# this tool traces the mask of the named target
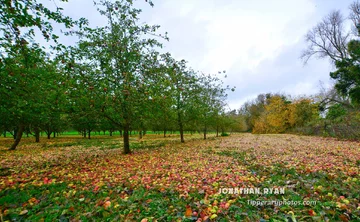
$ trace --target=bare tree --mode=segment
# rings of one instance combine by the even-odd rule
[[[344,96],[339,94],[335,87],[335,84],[330,85],[329,87],[325,87],[323,82],[320,81],[319,85],[320,89],[320,91],[314,98],[315,101],[318,102],[320,107],[324,110],[328,109],[331,106],[335,104],[340,104],[344,107],[349,110],[351,110],[354,108],[348,96]]]
[[[358,30],[360,27],[360,2],[358,1],[356,1],[352,3],[349,8],[351,12],[349,16],[349,19],[352,20],[352,21],[354,25],[352,29],[352,30],[355,35],[359,35],[359,30]]]
[[[345,30],[344,26],[345,20],[342,15],[340,11],[333,11],[328,15],[318,24],[314,27],[306,34],[305,39],[308,44],[308,48],[302,52],[301,58],[303,59],[304,63],[307,63],[310,58],[316,55],[319,58],[330,58],[331,62],[339,61],[343,59],[348,57],[347,47],[350,37],[350,33]]]

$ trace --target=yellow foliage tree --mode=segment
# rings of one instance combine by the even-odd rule
[[[270,133],[268,132],[270,127],[268,125],[266,121],[266,115],[262,115],[257,119],[255,120],[257,121],[254,121],[253,133],[257,134],[266,133]]]
[[[288,123],[288,110],[286,102],[284,98],[280,96],[276,95],[268,99],[268,104],[265,105],[265,110],[262,116],[255,121],[253,132],[256,133],[283,133],[287,129]]]
[[[319,116],[318,110],[318,106],[317,104],[313,102],[313,100],[306,98],[302,98],[297,100],[296,100],[292,103],[288,105],[289,115],[289,119],[288,121],[290,125],[290,127],[300,127],[304,126],[307,122],[309,122],[313,120]]]
[[[295,127],[299,127],[303,126],[308,122],[318,117],[318,109],[317,105],[310,99],[304,98],[296,100],[292,102],[287,101],[285,97],[276,95],[268,99],[268,103],[264,106],[265,110],[260,117],[256,119],[253,130],[253,133],[283,133],[290,128]]]
[[[266,121],[268,124],[269,129],[268,130],[269,133],[281,133],[285,132],[288,126],[288,118],[289,114],[288,109],[286,102],[283,97],[277,96],[273,97],[269,99],[269,104],[265,106],[266,113],[267,113],[266,117]]]

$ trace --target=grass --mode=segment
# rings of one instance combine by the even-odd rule
[[[360,147],[358,143],[324,138],[289,135],[264,135],[236,134],[229,137],[212,138],[204,141],[199,134],[187,135],[185,144],[181,144],[178,137],[165,137],[149,134],[140,140],[136,137],[131,138],[132,155],[121,155],[121,147],[122,141],[120,137],[100,136],[90,140],[80,138],[73,136],[63,136],[37,144],[26,138],[18,149],[12,152],[5,150],[11,139],[0,138],[0,147],[0,211],[2,220],[23,221],[191,221],[293,221],[360,221],[360,179],[359,175]],[[285,194],[227,194],[218,192],[220,188],[255,188],[264,189],[285,188]],[[274,201],[268,205],[259,205],[260,201]],[[305,204],[284,204],[292,201]]]
[[[58,135],[57,133],[56,137],[61,136],[81,136],[81,134],[77,131],[64,131],[66,132],[62,132]],[[97,132],[94,131],[90,133],[92,137],[110,136],[110,132],[109,131],[105,131]],[[163,135],[163,131],[156,131],[158,132],[150,131],[146,131],[146,135]],[[180,132],[178,131],[167,131],[165,136],[180,135]],[[111,134],[114,136],[120,136],[120,132],[119,131],[115,131]],[[7,132],[6,133],[6,138],[12,138],[13,136],[11,133]],[[138,132],[137,131],[133,131],[132,134],[132,136],[137,136],[138,134]],[[41,137],[43,138],[47,138],[47,136],[45,133],[41,133]],[[3,131],[0,135],[0,137],[3,137]],[[27,135],[24,132],[24,137],[27,137]],[[29,134],[28,136],[31,137],[33,137],[33,135]],[[185,134],[190,134],[190,133],[186,131]],[[230,134],[225,133],[227,137]],[[210,134],[214,134],[214,132],[210,132]],[[51,134],[51,138],[53,138],[53,134]]]

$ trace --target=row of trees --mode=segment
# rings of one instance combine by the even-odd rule
[[[90,135],[91,131],[100,129],[110,131],[121,130],[124,138],[124,153],[130,153],[129,138],[129,130],[138,130],[140,134],[148,129],[164,131],[164,137],[167,130],[180,130],[180,142],[184,142],[184,130],[202,130],[205,139],[209,129],[224,130],[225,123],[230,117],[224,110],[228,87],[224,87],[220,77],[226,71],[213,75],[207,75],[190,69],[185,60],[177,61],[169,53],[161,54],[158,49],[162,46],[161,40],[168,40],[167,34],[157,34],[158,25],[153,26],[139,22],[138,16],[142,10],[133,8],[131,0],[122,0],[114,2],[101,0],[95,2],[98,12],[107,19],[107,24],[102,27],[92,28],[84,18],[77,21],[64,15],[61,8],[52,11],[35,0],[1,0],[0,17],[0,47],[1,52],[0,69],[0,127],[2,131],[14,132],[15,141],[10,149],[16,149],[25,130],[34,134],[37,142],[41,131],[49,134],[65,130],[69,121],[79,132]],[[62,45],[51,24],[55,22],[66,26],[64,34],[78,37],[79,41],[73,46]],[[39,37],[38,33],[51,44],[51,51],[38,43]]]

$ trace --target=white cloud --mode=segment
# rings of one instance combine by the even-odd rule
[[[253,69],[264,59],[275,57],[279,49],[283,46],[294,42],[294,38],[284,35],[289,24],[294,22],[300,23],[315,11],[315,7],[313,2],[309,0],[289,1],[284,0],[270,1],[223,1],[219,3],[215,1],[206,1],[202,0],[194,1],[187,0],[179,2],[179,1],[172,0],[161,6],[163,10],[167,11],[166,15],[173,17],[186,16],[185,22],[191,20],[193,24],[200,22],[205,23],[205,32],[201,33],[201,38],[205,43],[205,48],[203,52],[203,59],[197,64],[195,68],[211,72],[225,69],[229,69],[235,64],[240,64],[245,68]],[[172,29],[177,33],[182,31],[183,35],[187,35],[186,30],[177,30],[176,25],[172,24],[166,27]],[[161,24],[161,19],[154,20]],[[165,16],[164,21],[170,18]],[[188,24],[190,30],[192,24]],[[295,30],[301,30],[298,26]]]

